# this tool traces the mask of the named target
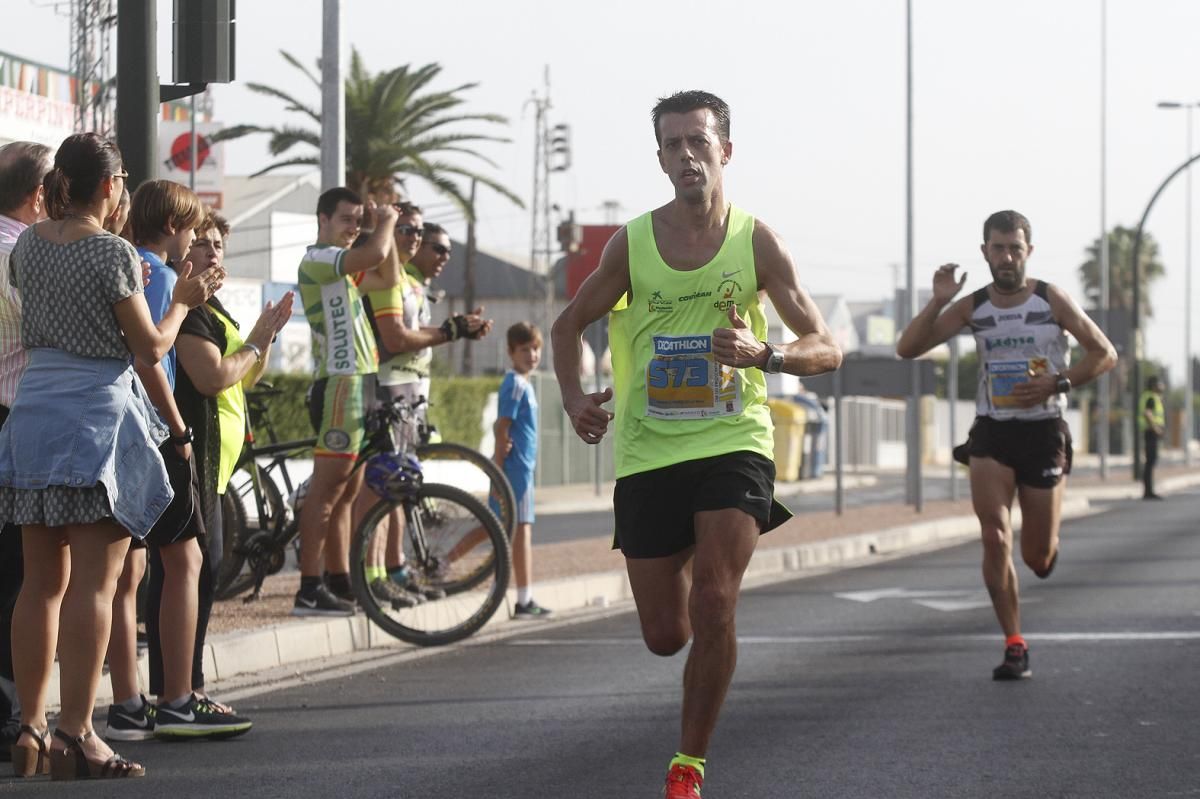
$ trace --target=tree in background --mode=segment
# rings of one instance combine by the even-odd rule
[[[1128,387],[1131,371],[1130,342],[1118,340],[1127,333],[1133,306],[1133,282],[1132,251],[1137,229],[1116,226],[1108,234],[1110,277],[1109,289],[1110,329],[1105,331],[1123,354],[1109,382],[1112,413],[1110,420],[1110,440],[1115,453],[1129,451],[1126,436],[1134,434],[1129,428],[1132,423],[1128,415],[1129,391]],[[1159,258],[1159,247],[1152,235],[1144,231],[1139,253],[1141,283],[1140,290],[1141,316],[1148,320],[1153,314],[1150,292],[1151,284],[1165,275],[1165,269]],[[1085,295],[1087,308],[1093,312],[1099,308],[1101,296],[1099,260],[1100,242],[1098,238],[1085,251],[1089,259],[1079,266],[1078,273]],[[1098,393],[1093,395],[1093,422],[1097,421]],[[1099,436],[1091,435],[1093,447]],[[1155,373],[1143,371],[1143,375]]]
[[[1110,273],[1110,309],[1133,311],[1133,280],[1132,253],[1136,230],[1118,226],[1108,233],[1108,246]],[[1149,233],[1143,232],[1139,256],[1142,283],[1140,287],[1141,311],[1143,318],[1151,318],[1153,314],[1149,290],[1152,282],[1164,276],[1165,270],[1159,258],[1159,246]],[[1089,258],[1078,269],[1080,281],[1083,286],[1088,308],[1099,309],[1101,291],[1099,261],[1100,243],[1098,238],[1085,250]]]
[[[345,82],[346,130],[346,186],[376,197],[390,197],[398,185],[408,194],[407,179],[416,176],[453,200],[469,220],[475,217],[469,192],[459,180],[478,181],[524,208],[520,198],[498,182],[471,169],[445,160],[446,156],[463,155],[495,167],[496,163],[473,148],[481,142],[508,143],[508,138],[462,129],[467,124],[508,125],[508,119],[498,114],[463,112],[463,93],[479,85],[471,82],[438,92],[428,88],[443,68],[434,62],[415,69],[408,65],[373,74],[367,71],[356,49],[352,51],[349,74]],[[247,83],[249,90],[284,102],[286,111],[298,113],[316,123],[317,129],[287,125],[274,126],[240,125],[227,128],[213,137],[214,141],[229,140],[256,133],[269,133],[268,149],[273,157],[283,156],[297,147],[314,149],[316,153],[281,158],[255,173],[255,177],[288,166],[319,166],[321,113],[319,107],[306,103],[288,92],[258,83]],[[280,51],[283,58],[305,76],[321,92],[320,63],[314,73],[288,52]]]

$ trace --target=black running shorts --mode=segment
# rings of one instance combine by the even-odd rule
[[[977,418],[971,429],[967,443],[955,453],[971,457],[990,458],[1014,470],[1016,484],[1039,488],[1054,488],[1071,470],[1073,456],[1072,441],[1068,424],[1060,418],[1029,421],[1021,420],[997,420],[982,416]]]
[[[628,558],[650,558],[671,556],[695,544],[694,516],[697,512],[735,508],[755,517],[763,534],[790,519],[790,512],[774,500],[775,464],[758,453],[741,451],[733,453],[689,461],[620,478],[615,482],[614,505],[616,526],[613,549],[620,549]]]

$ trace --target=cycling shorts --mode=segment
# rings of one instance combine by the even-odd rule
[[[366,437],[366,429],[370,411],[377,407],[376,386],[376,375],[336,375],[314,381],[308,400],[310,420],[317,433],[317,441],[313,456],[343,458],[354,460],[358,458]]]

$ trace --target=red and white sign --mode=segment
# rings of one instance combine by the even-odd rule
[[[205,203],[217,209],[221,209],[223,202],[223,181],[224,171],[223,144],[210,142],[210,136],[224,127],[217,123],[197,123],[194,144],[191,133],[191,123],[187,121],[161,121],[159,131],[159,177],[188,186],[193,178],[193,161],[194,165],[194,190]]]
[[[0,86],[0,142],[11,140],[35,141],[57,149],[64,139],[74,132],[76,106],[70,103],[41,96],[5,86]]]

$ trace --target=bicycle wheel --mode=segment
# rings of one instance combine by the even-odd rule
[[[225,600],[233,598],[248,588],[253,582],[252,576],[243,573],[245,562],[244,550],[241,545],[247,536],[244,508],[236,492],[228,491],[221,496],[222,512],[222,560],[216,576],[214,595],[215,600]]]
[[[369,618],[383,630],[403,641],[423,646],[441,646],[469,637],[485,625],[503,602],[510,578],[511,554],[509,542],[494,514],[468,492],[452,486],[427,482],[413,501],[396,503],[383,500],[370,509],[355,532],[351,553],[353,590]],[[419,582],[435,588],[456,580],[459,573],[477,573],[481,562],[492,564],[473,588],[407,607],[392,602],[368,583],[365,568],[373,562],[371,555],[384,547],[393,510],[399,510],[405,517],[403,534],[408,566]]]
[[[426,470],[428,478],[443,483],[449,483],[469,491],[486,504],[489,495],[497,497],[500,510],[496,515],[510,540],[514,534],[516,522],[516,497],[511,485],[501,468],[492,460],[476,450],[463,445],[446,442],[422,444],[416,448],[416,453]]]
[[[262,531],[277,532],[288,520],[288,509],[275,481],[257,463],[248,463],[235,471],[222,498],[222,507],[224,519],[223,560],[219,571],[215,597],[219,600],[235,596],[253,585],[253,575],[243,574],[247,551],[245,545],[252,536]],[[256,481],[259,487],[258,496],[262,497],[261,509],[254,488]]]

